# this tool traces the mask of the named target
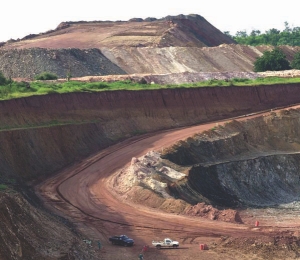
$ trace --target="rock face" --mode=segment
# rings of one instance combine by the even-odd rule
[[[285,204],[294,202],[299,200],[300,185],[298,171],[299,173],[299,164],[300,158],[297,150],[291,149],[291,152],[279,151],[275,152],[280,154],[261,156],[254,158],[241,159],[237,161],[227,162],[205,167],[195,166],[190,172],[190,179],[191,183],[195,183],[194,188],[204,196],[212,200],[214,204],[231,207],[243,205],[252,206],[275,206],[279,204]],[[217,192],[212,192],[213,189]]]
[[[299,153],[300,143],[299,136],[300,126],[298,120],[300,110],[284,110],[277,113],[271,111],[269,116],[257,118],[242,122],[233,121],[223,126],[219,126],[209,132],[194,136],[172,147],[163,157],[182,166],[190,166],[188,177],[183,181],[173,186],[175,194],[183,194],[188,202],[203,201],[216,205],[228,207],[245,206],[273,206],[291,203],[300,200],[299,177]],[[194,189],[195,193],[189,192]]]

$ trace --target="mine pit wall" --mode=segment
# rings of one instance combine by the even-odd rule
[[[200,165],[193,168],[189,174],[189,183],[192,184],[194,189],[208,199],[213,204],[227,207],[248,206],[276,206],[280,204],[290,203],[300,199],[300,153],[295,154],[285,154],[266,156],[250,159],[224,163],[204,167]]]
[[[33,180],[41,176],[46,176],[59,170],[75,161],[131,136],[159,130],[191,125],[240,115],[281,106],[286,106],[300,102],[300,84],[295,84],[285,85],[246,87],[221,87],[181,89],[171,89],[136,91],[112,91],[97,93],[84,93],[54,94],[42,96],[36,96],[0,102],[0,171],[2,176],[18,175],[27,180]]]
[[[26,180],[34,180],[45,177],[71,163],[92,153],[102,149],[112,144],[112,141],[106,137],[104,132],[98,124],[85,124],[81,125],[75,125],[59,126],[36,128],[19,130],[5,131],[0,132],[0,173],[8,179],[10,175],[17,179],[20,177]]]
[[[232,207],[249,206],[253,207],[274,206],[281,204],[291,203],[300,199],[300,108],[297,109],[281,110],[277,112],[271,112],[266,115],[243,121],[231,121],[224,125],[217,127],[213,130],[198,134],[169,148],[163,158],[181,166],[190,166],[187,178],[171,185],[171,192],[193,205],[201,201],[221,207]]]

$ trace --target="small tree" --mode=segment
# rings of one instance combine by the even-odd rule
[[[291,67],[294,69],[298,69],[299,71],[300,67],[300,52],[297,52],[294,57],[291,63]]]
[[[70,80],[72,76],[71,71],[69,68],[67,71],[66,77],[68,82],[69,80],[70,82]]]
[[[274,71],[287,70],[291,68],[289,62],[286,58],[286,55],[278,48],[276,48],[272,51],[265,51],[261,57],[258,57],[254,63],[254,71],[257,72],[270,71]]]
[[[0,70],[0,85],[6,85],[7,83],[7,79],[6,78]]]

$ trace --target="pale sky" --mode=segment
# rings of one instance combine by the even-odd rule
[[[248,34],[253,30],[259,30],[263,33],[267,30],[274,28],[280,30],[284,30],[284,22],[287,21],[291,27],[300,27],[300,18],[298,6],[300,0],[287,0],[283,1],[265,0],[253,0],[249,1],[235,0],[156,0],[141,1],[133,0],[87,0],[81,1],[77,0],[52,0],[48,1],[26,0],[1,0],[0,31],[0,42],[15,39],[22,38],[29,34],[37,34],[55,28],[63,21],[102,21],[109,20],[113,21],[120,20],[126,21],[132,18],[145,18],[150,17],[161,18],[169,15],[190,14],[197,14],[202,16],[210,23],[221,31],[229,31],[231,35],[235,35],[236,32],[246,30]]]

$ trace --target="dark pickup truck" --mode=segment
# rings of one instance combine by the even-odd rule
[[[112,244],[116,245],[129,246],[133,246],[134,242],[134,240],[129,238],[125,235],[122,235],[118,236],[113,236],[109,238],[109,240]]]

